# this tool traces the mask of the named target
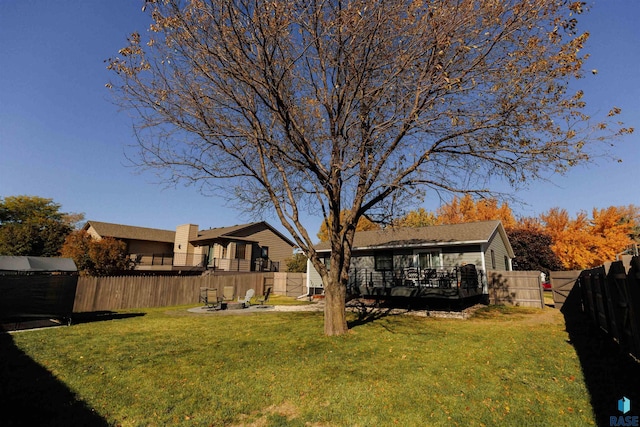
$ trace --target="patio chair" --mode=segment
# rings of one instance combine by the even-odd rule
[[[235,287],[232,285],[228,285],[223,287],[223,300],[226,301],[233,301],[235,296]]]
[[[438,287],[438,275],[436,269],[430,268],[426,269],[422,269],[423,276],[423,280],[425,284],[425,286],[430,287]]]
[[[218,296],[217,288],[206,288],[206,303],[207,307],[211,310],[218,310],[223,308],[222,303],[223,299]]]
[[[200,290],[199,298],[199,302],[200,302],[206,305],[207,303],[207,292],[208,288],[204,287],[201,287]]]
[[[263,306],[267,301],[269,298],[270,294],[272,290],[272,287],[267,287],[265,294],[257,299],[257,302],[259,306]]]
[[[418,286],[419,284],[419,277],[417,268],[413,267],[408,267],[410,268],[405,268],[404,273],[404,278],[405,284],[409,284],[411,286]]]
[[[244,298],[242,298],[238,297],[238,302],[241,302],[245,308],[249,306],[250,306],[250,301],[253,296],[254,296],[255,292],[255,290],[251,288],[252,289],[248,289],[246,293]]]

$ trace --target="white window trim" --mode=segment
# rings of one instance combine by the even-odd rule
[[[419,255],[422,253],[437,253],[440,268],[444,266],[442,251],[442,250],[437,248],[433,248],[431,249],[414,249],[413,252],[413,266],[418,268],[419,264]]]

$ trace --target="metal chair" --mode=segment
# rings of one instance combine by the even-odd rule
[[[257,302],[259,306],[263,306],[267,301],[269,297],[272,290],[272,287],[267,287],[265,294],[257,299]]]
[[[199,302],[200,302],[206,305],[207,303],[207,294],[208,288],[204,287],[201,287],[200,290],[199,298]]]
[[[222,303],[223,299],[218,296],[217,288],[206,288],[206,303],[207,307],[211,310],[219,310],[223,308]]]
[[[419,277],[417,268],[414,267],[404,268],[404,276],[405,282],[410,282],[408,283],[412,286],[419,286]]]

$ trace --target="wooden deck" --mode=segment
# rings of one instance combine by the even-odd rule
[[[407,268],[402,270],[382,271],[355,270],[350,273],[350,279],[348,287],[348,292],[351,296],[376,299],[399,298],[440,299],[457,300],[471,298],[482,295],[484,281],[482,272],[473,267],[464,266],[438,269],[426,269],[422,271],[416,268]]]

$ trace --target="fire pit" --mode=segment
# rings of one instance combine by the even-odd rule
[[[225,304],[227,310],[240,310],[245,308],[244,305],[244,303],[238,302],[228,302]]]

